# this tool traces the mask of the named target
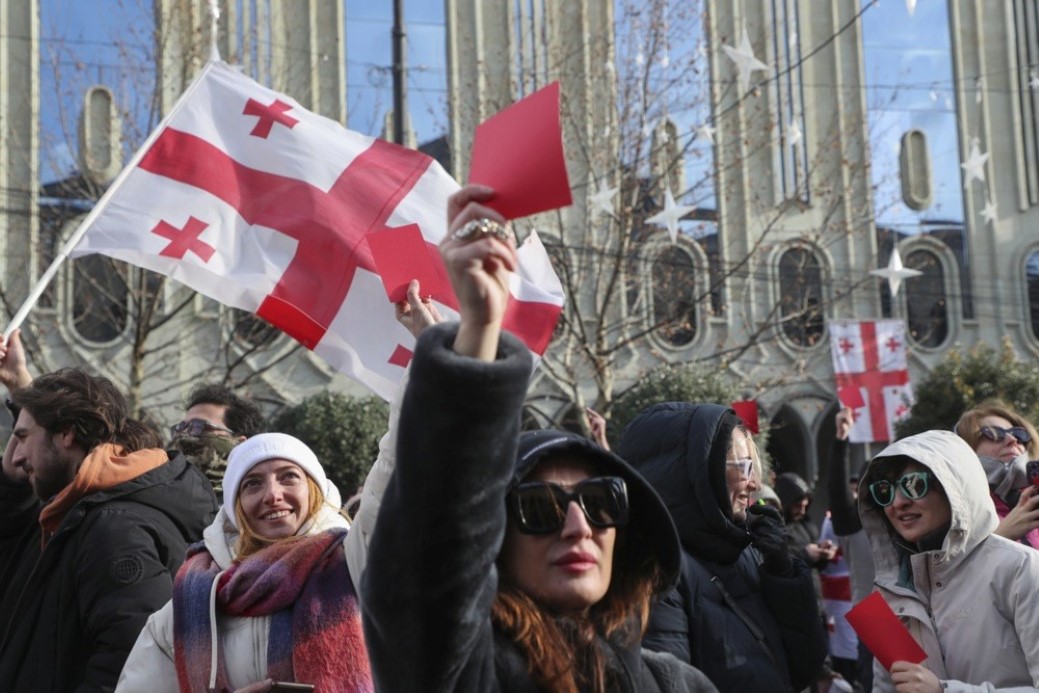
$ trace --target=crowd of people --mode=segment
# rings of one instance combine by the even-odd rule
[[[859,471],[849,468],[851,410],[838,412],[828,477],[829,511],[821,528],[811,519],[812,485],[794,473],[771,474],[744,422],[723,404],[674,402],[651,405],[625,428],[615,452],[608,449],[603,418],[589,411],[592,438],[561,430],[521,431],[521,413],[533,364],[527,347],[502,328],[517,253],[507,220],[487,205],[494,191],[469,185],[450,197],[442,257],[458,301],[459,321],[446,323],[413,281],[396,315],[418,340],[356,510],[349,518],[321,461],[304,442],[281,432],[265,432],[260,408],[223,387],[202,384],[190,393],[183,419],[172,426],[170,444],[129,412],[124,396],[107,380],[75,368],[31,378],[17,331],[0,348],[0,376],[15,423],[0,473],[0,691],[591,691],[1018,691],[1039,689],[1039,493],[1024,470],[1039,448],[1032,424],[1000,402],[986,402],[964,413],[953,431],[930,431],[895,441]],[[844,614],[875,590],[927,654],[923,662],[897,661],[887,668],[856,640]]]

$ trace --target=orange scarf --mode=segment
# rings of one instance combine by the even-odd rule
[[[58,528],[70,509],[80,500],[89,494],[111,488],[121,483],[135,478],[168,462],[168,455],[162,449],[148,449],[128,454],[123,446],[111,443],[103,443],[91,450],[80,466],[72,482],[56,495],[51,500],[41,511],[39,521],[43,531],[44,545]]]

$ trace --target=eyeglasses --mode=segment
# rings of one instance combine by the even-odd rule
[[[984,426],[979,429],[980,435],[994,442],[1001,442],[1009,435],[1013,437],[1018,442],[1023,445],[1031,441],[1031,436],[1025,428],[1019,427],[1004,428],[997,426]]]
[[[753,469],[753,458],[741,458],[736,460],[727,460],[726,465],[730,467],[738,468],[743,476],[750,477]]]
[[[871,483],[868,488],[874,501],[881,507],[887,507],[894,502],[896,489],[900,490],[907,499],[916,500],[923,498],[929,490],[929,473],[922,471],[908,473],[896,480],[881,480]]]
[[[569,492],[553,482],[537,481],[521,483],[507,495],[507,504],[520,532],[525,534],[542,535],[557,532],[563,527],[570,503],[575,502],[581,509],[590,525],[598,528],[621,527],[627,525],[629,513],[626,485],[623,479],[611,476],[590,478],[579,483]]]
[[[231,429],[211,423],[202,419],[194,418],[189,420],[176,423],[170,427],[172,437],[182,436],[180,435],[199,436],[207,433],[222,432],[232,436],[234,433]]]

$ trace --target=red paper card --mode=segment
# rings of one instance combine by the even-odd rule
[[[758,434],[759,429],[758,406],[756,400],[751,400],[747,401],[742,401],[732,402],[731,406],[734,411],[743,421],[748,431],[754,435]]]
[[[838,399],[844,407],[848,407],[854,410],[865,406],[865,401],[858,386],[852,385],[848,385],[838,389]]]
[[[570,205],[572,199],[564,157],[560,119],[560,87],[557,81],[512,105],[480,124],[475,131],[470,164],[469,182],[493,187],[497,193],[490,201],[483,203],[509,219],[513,219]]]
[[[923,662],[928,656],[894,613],[879,592],[873,592],[850,610],[845,616],[857,633],[859,638],[888,671],[895,661],[906,661],[917,664]]]
[[[417,224],[412,224],[368,234],[366,238],[374,260],[377,271],[381,278],[390,301],[395,303],[406,299],[408,285],[412,279],[418,279],[422,296],[438,296],[443,294],[445,285],[438,260],[434,260]]]

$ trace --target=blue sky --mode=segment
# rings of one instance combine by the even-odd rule
[[[74,169],[77,122],[84,91],[93,84],[108,85],[129,117],[123,118],[126,140],[136,146],[158,120],[151,110],[150,96],[154,79],[152,9],[154,0],[40,0],[41,68],[41,176],[45,182],[61,177]],[[346,0],[346,26],[348,127],[370,135],[379,134],[386,111],[392,106],[391,56],[392,0]],[[446,131],[446,80],[443,3],[426,0],[405,0],[405,19],[408,38],[409,88],[409,110],[419,143],[439,136]]]

